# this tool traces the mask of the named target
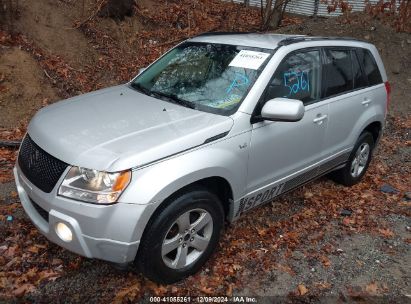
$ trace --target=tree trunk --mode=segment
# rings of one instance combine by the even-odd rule
[[[262,28],[263,30],[267,30],[268,26],[269,26],[269,22],[272,11],[272,0],[267,0],[266,3],[264,11],[263,9],[262,24]],[[262,5],[262,2],[261,3]]]
[[[271,9],[269,17],[267,21],[266,19],[266,28],[270,29],[271,30],[277,29],[280,25],[283,18],[284,13],[286,6],[289,1],[290,0],[275,0],[274,5],[275,6]]]
[[[279,27],[283,17],[283,0],[276,0],[275,3],[271,17],[269,21],[269,28],[272,29],[276,29]]]
[[[130,16],[133,14],[133,10],[134,0],[108,0],[103,6],[100,11],[99,14],[100,17],[109,17],[123,20],[126,16]]]
[[[268,29],[272,30],[278,28],[282,20],[285,8],[289,0],[267,0],[264,9],[262,9],[262,30],[266,30]],[[262,0],[261,3],[262,5]],[[274,1],[274,6],[273,4]]]

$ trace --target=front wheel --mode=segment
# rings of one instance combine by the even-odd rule
[[[331,178],[335,181],[346,186],[351,186],[358,183],[364,175],[370,163],[374,146],[374,140],[372,134],[369,132],[363,132],[360,136],[357,141],[345,166],[345,167],[331,173]]]
[[[160,283],[172,283],[182,279],[198,271],[202,265],[206,262],[217,246],[221,230],[223,226],[224,212],[220,201],[217,196],[203,189],[196,189],[178,196],[169,202],[155,214],[142,240],[136,262],[140,271],[151,280]]]

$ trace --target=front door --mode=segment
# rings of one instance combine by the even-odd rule
[[[297,122],[277,122],[261,121],[253,124],[249,157],[247,195],[262,191],[266,188],[271,187],[282,179],[288,180],[305,172],[315,172],[315,164],[323,158],[323,148],[328,122],[328,101],[320,101],[321,75],[320,53],[319,49],[309,49],[304,51],[293,52],[287,56],[279,66],[264,94],[262,101],[259,105],[260,110],[265,102],[276,97],[283,97],[301,100],[305,106],[305,113],[303,119]],[[275,196],[286,190],[282,182],[271,194]]]

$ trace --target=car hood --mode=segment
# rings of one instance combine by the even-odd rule
[[[55,157],[69,164],[89,168],[106,171],[119,171],[146,164],[203,144],[209,138],[230,131],[234,121],[229,117],[202,112],[147,96],[132,89],[126,85],[122,85],[97,91],[65,100],[51,105],[42,109],[35,115],[30,123],[28,132],[32,139],[43,149]]]

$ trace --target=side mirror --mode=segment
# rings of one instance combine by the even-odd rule
[[[304,116],[305,108],[302,101],[293,99],[281,98],[274,98],[274,99],[267,101],[263,107],[261,113],[261,118],[265,120],[276,121],[280,121],[293,122],[301,120]]]
[[[140,68],[139,71],[138,75],[139,75],[146,70],[146,67],[142,67],[144,68]]]

